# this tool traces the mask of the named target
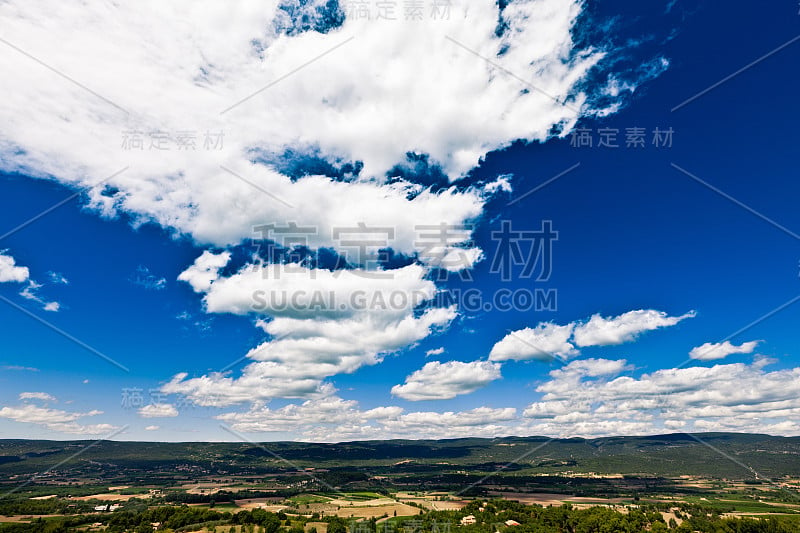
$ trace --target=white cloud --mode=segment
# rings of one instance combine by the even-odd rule
[[[48,272],[48,277],[52,283],[56,284],[67,285],[69,284],[69,280],[62,274],[56,272]]]
[[[448,438],[473,435],[494,436],[509,434],[506,424],[516,418],[516,410],[512,408],[494,408],[482,407],[462,412],[417,412],[405,413],[402,408],[394,406],[379,407],[367,410],[359,410],[358,403],[352,400],[344,400],[336,396],[329,396],[296,404],[292,404],[273,410],[263,406],[253,406],[248,412],[226,413],[217,417],[237,431],[247,432],[288,433],[303,441],[330,442],[358,439],[419,438],[422,433],[428,438]]]
[[[40,304],[43,310],[50,312],[58,312],[60,309],[60,303],[53,301],[47,301],[38,294],[43,285],[37,282],[32,279],[28,279],[28,282],[26,286],[19,294],[24,298]]]
[[[46,401],[51,401],[55,402],[56,398],[48,393],[42,392],[24,392],[19,394],[19,400],[30,400],[32,399]]]
[[[440,348],[431,349],[426,351],[426,357],[435,356],[443,354],[445,351],[444,347],[438,347]]]
[[[107,423],[84,425],[75,421],[85,417],[92,417],[103,413],[96,410],[84,413],[67,411],[42,407],[31,404],[24,404],[16,407],[8,406],[0,408],[0,418],[6,418],[18,422],[35,424],[43,426],[50,430],[62,433],[85,435],[95,435],[107,433],[113,430],[117,427]]]
[[[141,407],[138,411],[139,416],[146,418],[166,418],[179,416],[178,410],[173,405],[164,403],[154,403]]]
[[[365,365],[378,364],[386,354],[393,353],[428,336],[433,329],[446,326],[455,316],[454,308],[429,310],[418,318],[409,315],[401,320],[388,323],[368,316],[353,321],[277,319],[267,325],[286,332],[282,337],[264,343],[248,352],[247,357],[255,362],[249,364],[237,379],[219,373],[188,379],[186,373],[178,374],[161,389],[166,393],[185,394],[200,405],[223,405],[277,397],[294,398],[316,397],[330,393],[330,387],[322,382],[325,378],[343,373],[351,373]]]
[[[185,270],[179,275],[178,279],[189,283],[195,292],[205,292],[209,291],[213,282],[218,278],[220,270],[229,262],[231,255],[229,252],[214,253],[210,251],[204,251],[194,262],[190,267]]]
[[[154,425],[150,425],[143,428],[147,431],[156,431],[160,429],[160,426]]]
[[[338,374],[354,372],[364,366],[380,363],[383,358],[427,337],[434,329],[446,326],[455,316],[454,308],[433,308],[418,316],[413,313],[416,305],[433,297],[435,290],[433,283],[424,279],[425,269],[416,264],[388,272],[308,270],[297,266],[274,265],[265,271],[246,266],[226,278],[218,274],[230,258],[226,253],[222,257],[206,252],[180,277],[206,293],[204,298],[208,311],[241,314],[265,312],[275,318],[258,324],[274,338],[249,351],[247,357],[253,361],[238,378],[218,373],[189,378],[188,373],[180,373],[162,388],[163,392],[186,395],[200,405],[221,406],[274,398],[318,398],[332,392],[323,380]],[[611,331],[619,338],[634,338],[636,332],[679,321],[683,317],[669,317],[659,311],[634,311],[615,318],[603,319],[596,315],[587,323],[576,322],[564,326],[548,323],[511,333],[495,345],[490,354],[490,361],[541,359],[572,356],[579,353],[569,341],[576,329],[592,324],[588,331],[597,336],[600,329]],[[499,376],[499,366],[486,362],[437,364],[429,364],[392,390],[399,397],[414,400],[450,398],[476,390]],[[386,305],[394,293],[403,296],[403,305]],[[320,305],[314,306],[314,295],[323,295]],[[373,278],[371,274],[390,274],[387,278]],[[283,294],[283,305],[272,299]],[[287,298],[305,294],[294,303]],[[374,305],[353,305],[358,300]],[[260,293],[254,308],[254,296]],[[608,334],[597,341],[610,339]]]
[[[668,316],[665,312],[653,310],[634,310],[615,317],[603,317],[598,314],[592,316],[588,322],[576,326],[574,334],[575,344],[580,347],[614,345],[632,341],[641,333],[661,328],[675,325],[684,319],[694,317],[695,313],[691,312],[675,317]]]
[[[509,333],[500,341],[495,344],[490,353],[490,360],[495,361],[536,359],[546,361],[556,357],[562,358],[572,356],[578,353],[569,341],[575,324],[561,326],[548,322],[539,324],[534,328],[526,328]]]
[[[137,267],[135,274],[130,279],[131,282],[144,288],[150,290],[162,290],[166,288],[167,284],[167,280],[163,277],[156,276],[145,266],[141,265]]]
[[[753,352],[760,341],[755,341],[745,342],[740,345],[734,345],[728,341],[724,341],[720,343],[706,343],[691,350],[689,354],[691,359],[700,360],[704,361],[722,359],[733,354],[749,354]]]
[[[296,265],[274,265],[257,269],[248,264],[230,276],[219,276],[230,257],[226,254],[215,255],[207,252],[179,277],[204,293],[204,301],[208,312],[221,313],[264,315],[272,318],[259,320],[258,325],[273,338],[252,349],[246,356],[252,361],[237,379],[218,373],[192,378],[186,373],[178,374],[161,389],[166,393],[183,394],[202,405],[224,405],[278,397],[295,398],[312,398],[330,394],[330,387],[323,383],[326,378],[343,373],[351,373],[366,365],[378,364],[387,355],[397,352],[427,337],[436,330],[446,327],[456,316],[455,308],[430,308],[418,314],[414,311],[417,305],[432,300],[436,291],[435,283],[425,279],[426,269],[417,264],[385,272],[380,271],[307,269]]]
[[[267,407],[254,406],[249,411],[242,413],[228,413],[220,415],[216,418],[232,425],[237,431],[252,432],[293,432],[304,427],[322,424],[327,425],[337,425],[358,422],[365,424],[370,419],[365,413],[357,409],[358,403],[352,400],[344,400],[336,396],[331,395],[326,397],[306,401],[301,404],[290,404],[279,409],[274,410]],[[398,416],[402,413],[402,409],[398,407],[386,408],[380,413],[381,417],[386,416]]]
[[[800,367],[769,372],[764,369],[771,362],[760,358],[751,364],[729,364],[710,367],[666,368],[636,378],[619,374],[632,370],[625,360],[590,359],[574,361],[563,368],[550,372],[551,379],[535,389],[543,396],[522,413],[531,420],[521,427],[528,433],[558,436],[602,436],[628,434],[654,434],[666,431],[731,431],[776,433],[786,435],[800,435],[800,400],[796,393],[800,388]]]
[[[0,369],[7,371],[22,371],[39,372],[38,368],[19,365],[4,365],[0,367]]]
[[[28,267],[17,265],[15,258],[0,251],[0,283],[11,282],[23,283],[27,282],[26,286],[19,293],[22,297],[39,303],[45,311],[56,312],[61,308],[59,302],[47,302],[39,296],[38,292],[43,285],[30,278],[30,272]],[[54,275],[50,273],[51,279]],[[63,283],[67,283],[64,278]]]
[[[294,222],[314,228],[307,245],[340,249],[334,228],[389,227],[395,232],[387,244],[399,253],[423,255],[428,245],[420,242],[418,226],[459,226],[479,220],[489,196],[511,189],[506,176],[493,183],[434,190],[405,179],[387,180],[386,172],[404,162],[408,153],[428,154],[454,184],[489,152],[518,140],[543,141],[558,131],[565,136],[582,115],[604,114],[617,105],[593,110],[582,83],[604,55],[600,48],[578,49],[571,33],[584,5],[578,0],[515,1],[502,11],[494,0],[453,0],[450,16],[443,20],[381,21],[348,18],[341,27],[325,32],[276,31],[286,20],[277,0],[248,1],[235,8],[214,2],[70,3],[10,1],[0,4],[3,38],[94,92],[70,82],[12,49],[0,55],[0,68],[16,75],[0,79],[1,167],[87,190],[90,208],[109,218],[127,212],[137,224],[154,222],[205,246],[232,247],[253,236],[254,225]],[[416,315],[410,304],[384,308],[345,301],[363,286],[367,296],[431,294],[435,287],[419,264],[394,271],[391,284],[356,278],[364,270],[334,275],[321,269],[314,271],[326,283],[264,279],[255,271],[220,277],[220,269],[230,261],[229,252],[207,252],[179,277],[203,295],[207,311],[269,316],[260,326],[273,338],[247,353],[252,362],[238,378],[216,374],[189,379],[186,373],[177,374],[163,389],[217,405],[283,396],[309,398],[330,394],[324,378],[372,364],[423,339],[455,318],[455,308],[435,308]],[[295,295],[307,285],[331,288],[345,302],[345,308],[322,310],[270,304],[259,310],[253,307],[254,290]],[[331,163],[364,162],[361,173],[340,178],[292,175],[280,161],[285,152],[317,155]],[[440,252],[447,261],[465,256],[469,265],[481,259],[482,251],[468,247],[469,231]],[[183,131],[198,135],[196,149],[177,150],[176,135]],[[150,149],[153,131],[170,135],[168,150]],[[203,132],[224,132],[224,142],[210,149],[203,145]],[[144,137],[143,149],[131,149],[131,138]],[[236,108],[229,107],[263,89]]]
[[[343,270],[311,269],[294,264],[246,265],[236,273],[226,277],[219,275],[219,271],[228,263],[229,254],[214,255],[205,251],[178,279],[189,282],[197,292],[203,292],[206,309],[209,313],[253,314],[299,320],[320,318],[345,319],[375,313],[392,317],[405,317],[417,306],[433,298],[436,293],[436,285],[425,278],[426,268],[416,264],[388,271],[370,271],[362,269]]]
[[[455,412],[412,412],[401,416],[395,419],[389,419],[383,423],[386,430],[397,436],[418,436],[422,434],[432,434],[431,438],[441,438],[465,436],[493,436],[509,434],[509,427],[503,424],[517,419],[516,408],[501,408],[479,407],[470,410]]]
[[[26,282],[29,278],[29,269],[26,267],[16,265],[15,259],[11,256],[0,253],[0,283],[11,282]]]
[[[392,387],[392,394],[401,398],[412,401],[451,399],[458,395],[469,394],[487,385],[491,382],[501,378],[500,364],[483,361],[475,361],[467,363],[456,361],[445,362],[431,361],[407,377],[404,384]]]
[[[486,193],[482,188],[433,192],[406,181],[385,182],[385,172],[404,161],[408,152],[425,153],[454,180],[475,166],[483,155],[517,140],[545,140],[555,127],[565,136],[579,117],[608,111],[591,109],[582,83],[604,54],[600,48],[577,49],[571,33],[583,6],[578,0],[515,1],[501,12],[494,0],[454,0],[448,19],[415,21],[345,20],[342,27],[325,32],[275,31],[285,16],[276,0],[249,2],[234,9],[210,2],[112,4],[89,2],[78,7],[58,2],[29,3],[19,0],[2,3],[0,18],[6,40],[94,91],[94,95],[11,49],[0,57],[2,69],[16,76],[1,81],[0,119],[4,125],[0,146],[4,168],[55,179],[74,187],[90,187],[91,207],[107,217],[126,210],[140,223],[148,220],[190,235],[200,243],[227,247],[251,236],[253,225],[293,220],[319,228],[311,246],[332,245],[331,228],[364,224],[398,228],[392,247],[405,253],[417,250],[413,228],[420,224],[459,224],[480,216]],[[362,161],[361,176],[340,181],[312,175],[293,180],[278,161],[287,149],[300,154],[314,153],[332,162]],[[149,133],[157,130],[171,136],[168,150],[151,149]],[[205,149],[205,131],[225,132],[221,149]],[[196,149],[177,149],[176,138],[184,131],[196,135]],[[145,136],[143,149],[128,149],[136,132]],[[223,165],[270,194],[266,194],[221,169]],[[270,84],[269,88],[227,112],[222,111]],[[100,180],[125,166],[129,168],[99,187]],[[488,186],[489,193],[508,188],[507,181]],[[506,30],[498,36],[498,19]],[[491,59],[491,65],[471,51]]]
[[[588,321],[575,321],[562,326],[549,322],[541,323],[533,328],[526,328],[511,332],[493,346],[489,357],[491,361],[522,360],[533,359],[547,361],[557,358],[561,359],[577,356],[580,352],[576,347],[602,346],[633,341],[643,332],[674,325],[687,318],[694,317],[694,311],[677,317],[672,317],[661,311],[651,310],[634,310],[618,316],[605,318],[598,314],[593,315]]]
[[[33,300],[38,302],[43,303],[40,297],[36,293],[43,285],[32,280],[29,280],[27,285],[20,293],[20,295],[29,300]]]
[[[758,359],[751,364],[716,365],[712,367],[667,368],[633,377],[634,368],[625,360],[585,359],[573,361],[562,368],[551,371],[549,379],[536,388],[541,398],[528,406],[520,418],[514,408],[481,407],[465,411],[429,412],[405,412],[401,407],[391,406],[362,410],[355,401],[342,399],[332,394],[275,409],[255,404],[247,411],[221,414],[217,417],[238,431],[276,433],[307,441],[331,441],[397,438],[448,438],[468,436],[545,435],[557,437],[659,434],[674,431],[717,431],[760,432],[785,435],[800,435],[800,400],[795,392],[800,389],[800,368],[767,371],[770,360]]]

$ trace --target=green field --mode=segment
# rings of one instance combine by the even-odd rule
[[[289,500],[294,503],[302,505],[306,505],[314,503],[324,503],[330,501],[330,497],[322,496],[315,494],[301,494],[294,496],[290,497]]]
[[[387,496],[373,492],[347,492],[338,497],[341,499],[356,501],[365,501],[375,499],[384,498]]]

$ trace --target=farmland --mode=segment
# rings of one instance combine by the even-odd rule
[[[714,434],[703,437],[752,467],[752,471],[736,463],[721,461],[693,439],[676,436],[555,440],[542,447],[540,438],[476,439],[342,443],[337,445],[278,443],[258,445],[223,443],[187,443],[181,444],[100,442],[82,456],[58,464],[80,447],[80,442],[32,441],[0,441],[5,459],[0,463],[0,532],[39,531],[48,524],[61,524],[61,531],[129,531],[152,530],[242,532],[261,530],[270,533],[344,533],[358,527],[365,533],[409,533],[404,523],[440,520],[468,533],[491,533],[508,528],[468,523],[478,510],[490,508],[520,527],[541,509],[562,509],[567,513],[610,513],[602,519],[641,522],[643,512],[650,527],[678,527],[701,520],[750,520],[762,525],[773,519],[791,524],[800,519],[799,440],[751,435]],[[291,456],[292,466],[277,461],[273,455]]]

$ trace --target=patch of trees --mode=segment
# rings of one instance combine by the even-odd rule
[[[0,500],[0,515],[12,516],[13,515],[37,515],[60,514],[71,514],[89,512],[92,510],[93,504],[81,501],[73,501],[63,500],[55,498],[42,500],[36,500],[25,498],[7,499]]]
[[[233,502],[234,500],[245,499],[275,497],[287,498],[297,494],[297,491],[277,491],[273,490],[267,491],[248,490],[244,491],[227,491],[223,490],[212,494],[193,494],[180,491],[173,491],[167,492],[164,496],[164,500],[169,503],[190,504],[211,503],[212,501],[216,503]]]
[[[667,523],[659,511],[664,510],[662,505],[629,506],[626,513],[599,506],[586,509],[576,509],[569,505],[545,507],[504,500],[485,500],[472,502],[460,511],[433,511],[418,517],[398,519],[396,525],[398,529],[408,522],[414,530],[421,533],[450,531],[454,533],[493,533],[497,531],[504,533],[591,533],[610,532],[619,533],[664,532],[687,533],[697,532],[708,533],[787,533],[800,531],[800,517],[773,517],[760,519],[722,518],[718,510],[707,507],[684,504],[679,514],[683,521],[680,525],[674,519]],[[460,518],[472,514],[476,520],[475,524],[460,526]],[[513,520],[520,525],[511,527],[504,526],[507,520]],[[451,524],[451,529],[442,525]]]
[[[72,517],[42,518],[35,519],[29,523],[0,523],[0,532],[5,533],[71,533],[77,527],[92,523],[97,522],[99,518],[98,516],[84,515]]]
[[[107,533],[121,533],[129,531],[150,531],[151,523],[160,523],[165,528],[177,529],[186,526],[215,521],[226,521],[231,519],[231,513],[221,513],[208,509],[179,506],[181,507],[158,507],[137,512],[127,511],[119,511],[102,520],[107,526]]]
[[[412,517],[400,517],[378,524],[375,518],[358,522],[337,516],[324,516],[328,533],[487,533],[639,533],[643,532],[660,533],[795,533],[800,530],[800,517],[724,518],[716,508],[683,503],[675,514],[682,522],[672,519],[666,523],[660,511],[666,511],[665,503],[645,504],[627,507],[625,513],[601,506],[578,510],[570,505],[545,507],[504,500],[482,499],[470,502],[464,509],[456,511],[431,511]],[[105,525],[107,533],[153,533],[155,523],[160,524],[159,531],[196,531],[200,528],[214,530],[216,526],[234,526],[238,532],[252,531],[257,526],[262,533],[303,533],[305,519],[295,519],[283,513],[278,514],[259,509],[229,513],[201,507],[165,506],[150,508],[143,505],[108,513],[34,519],[31,523],[0,523],[0,533],[75,533],[87,524],[99,522]],[[475,523],[462,526],[459,520],[468,515],[475,516]],[[515,521],[518,525],[506,526],[507,521]],[[390,523],[394,529],[385,528]]]

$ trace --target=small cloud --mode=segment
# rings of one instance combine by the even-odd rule
[[[34,367],[30,367],[15,365],[3,365],[5,366],[0,366],[0,370],[11,371],[22,371],[39,372],[39,369]]]
[[[178,320],[185,321],[193,326],[202,333],[207,333],[211,330],[212,320],[211,318],[198,318],[192,314],[187,311],[183,311],[174,317]]]
[[[408,376],[404,384],[394,386],[390,392],[395,396],[411,401],[451,399],[459,395],[471,393],[487,385],[491,382],[501,378],[501,364],[484,361],[475,361],[466,363],[458,361],[443,362],[433,361],[428,363],[421,369]]]
[[[578,351],[570,340],[574,330],[574,323],[560,325],[548,322],[538,324],[535,328],[527,328],[510,332],[502,339],[494,345],[490,353],[490,360],[495,361],[518,360],[533,360],[548,361],[554,358],[564,359],[578,355]]]
[[[144,288],[150,290],[162,290],[166,288],[167,282],[166,278],[157,276],[151,273],[151,271],[145,266],[139,265],[136,271],[130,279],[131,282]]]
[[[0,417],[23,423],[27,423],[40,425],[50,430],[65,433],[87,435],[94,435],[108,433],[118,427],[107,423],[91,424],[84,425],[75,421],[82,418],[100,415],[103,411],[95,410],[86,413],[65,411],[41,406],[30,403],[25,403],[19,406],[7,406],[0,408]],[[40,395],[46,393],[23,393],[20,397],[24,395]]]
[[[179,414],[176,408],[170,404],[160,403],[155,403],[143,407],[138,410],[139,415],[144,418],[164,418],[175,417]]]
[[[81,382],[84,384],[88,384],[90,381],[89,379],[85,379]]]
[[[426,351],[426,357],[435,356],[443,354],[445,350],[444,347],[438,347],[440,348],[433,349]]]
[[[52,401],[56,401],[55,397],[47,393],[43,392],[24,392],[19,394],[19,400],[33,400]]]
[[[745,342],[738,346],[727,341],[719,343],[706,343],[691,350],[689,354],[691,359],[705,361],[722,359],[733,354],[748,354],[752,353],[760,341],[755,341]]]
[[[70,283],[67,278],[61,274],[56,272],[51,271],[47,273],[51,283],[58,284],[66,285]]]
[[[17,266],[14,258],[9,255],[4,255],[5,249],[0,252],[0,283],[9,282],[16,282],[20,283],[29,280],[29,268],[22,266]]]
[[[576,324],[573,337],[575,344],[580,347],[617,345],[636,340],[640,334],[662,328],[674,326],[687,318],[692,318],[696,316],[695,312],[691,311],[679,316],[669,316],[666,312],[650,309],[633,310],[614,317],[604,317],[599,314],[593,315],[588,322]]]
[[[44,310],[50,312],[58,312],[60,309],[60,304],[56,301],[50,302],[45,301],[39,294],[39,289],[41,289],[43,285],[29,278],[28,284],[19,294],[24,298],[35,302],[41,305]]]
[[[43,285],[33,280],[28,280],[28,284],[21,292],[20,290],[20,295],[27,299],[37,301],[42,301],[36,293]]]
[[[599,314],[592,315],[587,321],[574,321],[562,326],[551,322],[543,322],[534,327],[510,332],[501,340],[495,344],[490,353],[490,360],[494,361],[535,359],[546,361],[556,358],[562,359],[577,356],[583,347],[616,345],[634,341],[643,333],[675,325],[688,318],[694,317],[696,312],[692,311],[680,316],[670,316],[664,312],[651,309],[642,309],[627,312],[617,316],[605,317]]]
[[[509,193],[512,192],[513,188],[511,184],[512,174],[505,174],[498,177],[497,180],[486,185],[485,190],[488,194],[493,194],[498,191],[501,191]]]
[[[150,425],[143,428],[147,431],[155,431],[160,429],[160,426],[154,425]]]

